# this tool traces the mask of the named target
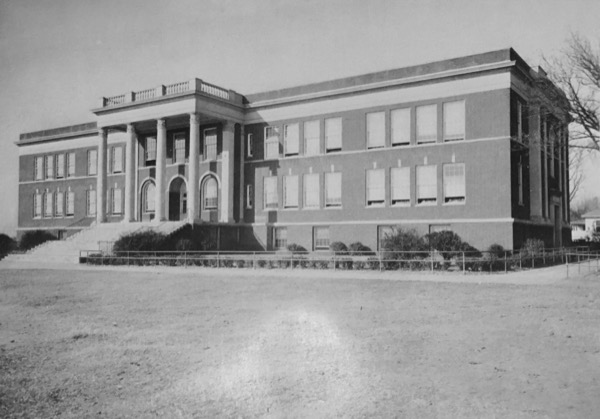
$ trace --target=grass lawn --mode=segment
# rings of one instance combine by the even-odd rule
[[[327,272],[314,272],[311,277],[212,273],[208,270],[168,272],[121,270],[89,270],[0,270],[0,417],[71,418],[100,417],[303,417],[582,418],[600,417],[600,277],[593,275],[534,285],[458,283],[328,278]]]

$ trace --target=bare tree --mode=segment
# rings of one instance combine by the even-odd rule
[[[582,166],[583,165],[584,153],[587,151],[583,149],[574,148],[576,149],[571,150],[569,154],[569,198],[569,202],[573,202],[577,194],[584,179],[584,174]]]
[[[559,57],[545,60],[550,78],[565,92],[568,100],[568,111],[572,119],[569,131],[570,137],[570,148],[579,148],[600,152],[600,119],[599,115],[600,103],[600,48],[593,46],[590,41],[577,34],[571,34],[566,46]]]
[[[600,208],[600,201],[598,197],[590,197],[583,200],[572,206],[571,207],[571,219],[576,220],[581,219],[583,214]]]

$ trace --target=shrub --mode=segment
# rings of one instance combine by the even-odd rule
[[[535,256],[543,253],[545,246],[543,240],[539,239],[529,238],[523,244],[520,250],[520,254],[523,256]]]
[[[307,251],[303,246],[293,243],[287,246],[287,250],[293,253],[307,253]]]
[[[349,254],[358,256],[363,255],[367,255],[372,254],[372,253],[371,249],[367,246],[364,245],[360,242],[353,242],[355,243],[351,243],[348,247]]]
[[[114,244],[113,249],[115,252],[126,251],[158,251],[164,249],[166,240],[165,235],[151,230],[148,231],[136,232],[121,236]]]
[[[427,245],[423,238],[414,230],[404,230],[400,228],[393,228],[392,232],[385,235],[382,241],[383,259],[388,260],[401,260],[400,264],[401,266],[405,264],[407,260],[422,258],[427,256]]]
[[[5,234],[0,234],[0,259],[1,259],[16,248],[16,241],[7,235]]]
[[[475,256],[475,255],[480,256],[479,251],[469,244],[463,241],[458,234],[452,231],[441,231],[427,234],[425,237],[426,242],[430,248],[442,253],[444,259],[451,259],[460,255],[464,252],[469,252],[470,255]]]
[[[497,244],[494,244],[490,245],[487,251],[490,258],[494,258],[498,259],[499,258],[503,258],[505,255],[505,250],[502,245]]]
[[[180,239],[176,242],[175,249],[178,251],[191,251],[196,250],[195,245],[195,243],[188,239]]]
[[[338,242],[332,242],[330,245],[330,250],[336,254],[339,255],[344,255],[347,253],[348,249],[346,245],[342,242],[336,241]]]
[[[26,232],[22,237],[20,241],[19,246],[22,250],[28,250],[33,248],[47,241],[58,240],[55,236],[43,230],[35,230]]]

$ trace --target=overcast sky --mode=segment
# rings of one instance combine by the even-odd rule
[[[539,64],[542,56],[557,54],[572,30],[592,39],[600,40],[600,0],[542,1],[513,0],[507,1],[422,1],[257,0],[0,0],[0,197],[0,232],[15,233],[17,218],[18,163],[16,142],[20,133],[92,121],[95,117],[89,110],[98,106],[100,98],[197,77],[244,94],[416,64],[503,48],[511,46],[532,66]],[[594,172],[588,163],[588,178],[581,195],[600,195],[599,171]]]

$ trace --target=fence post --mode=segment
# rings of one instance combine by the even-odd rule
[[[253,270],[256,269],[256,252],[253,252],[252,265]]]
[[[217,268],[220,268],[220,263],[219,252],[217,252]]]
[[[462,267],[463,275],[467,274],[466,273],[465,260],[465,253],[463,250],[462,255]]]
[[[130,253],[131,252],[127,251],[127,266],[131,265],[130,264]]]
[[[523,253],[519,252],[519,262],[520,270],[522,270],[522,254]]]
[[[507,273],[507,253],[505,250],[504,255],[504,263],[505,273]]]
[[[432,273],[434,270],[434,261],[433,256],[430,252],[430,257],[431,261],[430,265]]]
[[[187,253],[188,252],[184,251],[184,267],[187,267]]]
[[[544,266],[545,264],[545,249],[543,249],[542,251],[543,261]]]
[[[568,280],[569,277],[569,260],[567,256],[566,261],[566,276]]]
[[[333,266],[335,272],[336,270],[336,254],[334,251],[333,258]]]
[[[379,252],[379,270],[381,273],[382,269],[382,254],[383,253]]]

